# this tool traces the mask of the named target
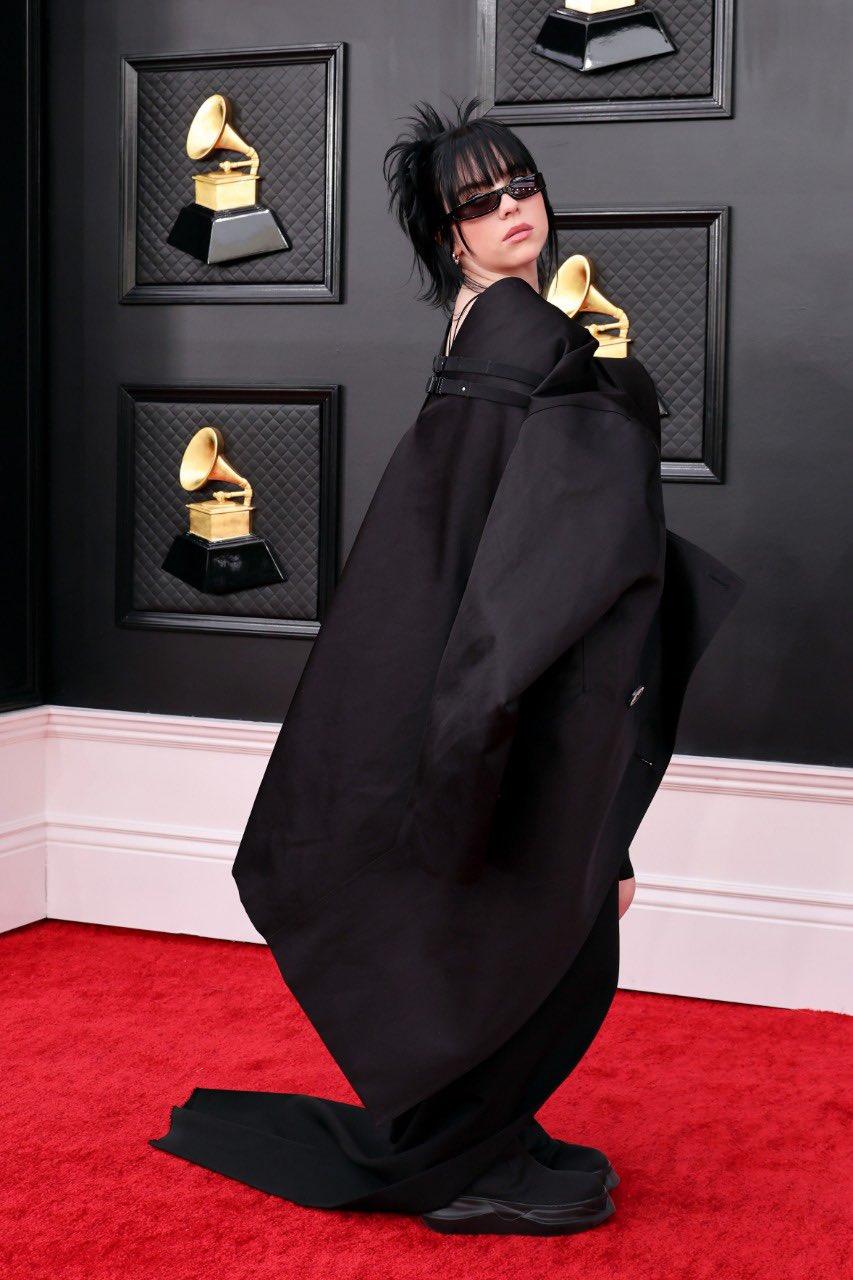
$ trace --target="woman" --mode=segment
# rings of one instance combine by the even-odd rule
[[[542,1234],[582,1231],[609,1218],[618,1177],[603,1151],[548,1136],[533,1115],[582,1058],[608,1012],[618,977],[618,922],[635,890],[627,848],[670,759],[684,691],[694,664],[737,597],[742,582],[722,564],[665,529],[661,491],[657,397],[639,362],[595,359],[596,338],[542,296],[557,264],[554,217],[543,181],[524,143],[499,122],[471,118],[476,99],[449,121],[425,105],[384,158],[392,208],[410,238],[429,300],[452,310],[421,411],[394,451],[365,517],[281,729],[232,868],[246,912],[269,944],[283,976],[365,1107],[298,1094],[196,1089],[153,1145],[305,1206],[418,1213],[436,1231]]]

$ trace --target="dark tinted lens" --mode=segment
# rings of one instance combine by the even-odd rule
[[[494,211],[499,205],[503,194],[499,190],[485,193],[470,200],[458,209],[457,216],[461,221],[475,218]]]
[[[533,175],[527,175],[518,178],[512,179],[509,185],[512,196],[516,199],[525,199],[540,191],[540,175],[537,173]]]

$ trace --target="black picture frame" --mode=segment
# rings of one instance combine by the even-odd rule
[[[510,125],[522,123],[570,123],[732,117],[732,83],[734,0],[705,0],[712,8],[713,31],[710,58],[711,92],[701,95],[565,101],[498,102],[496,98],[497,14],[498,0],[477,0],[476,56],[477,76],[477,92],[482,102],[481,114],[492,117]],[[543,3],[542,20],[549,9]],[[558,7],[554,0],[549,8]]]
[[[245,386],[205,381],[175,384],[121,384],[118,389],[118,425],[116,519],[115,621],[118,626],[136,629],[194,631],[259,635],[317,636],[336,584],[339,570],[340,434],[341,385],[307,383],[291,386],[264,384]],[[136,404],[141,402],[235,404],[316,404],[319,409],[319,503],[316,620],[272,618],[215,613],[188,613],[136,609],[133,604],[134,546],[136,494],[134,469]]]
[[[121,227],[118,298],[123,304],[200,303],[316,303],[341,302],[343,155],[345,43],[332,43],[221,51],[175,53],[166,55],[126,55],[121,58],[120,185]],[[159,283],[137,281],[138,77],[145,69],[170,70],[271,66],[313,61],[327,63],[324,238],[323,282]],[[188,159],[188,182],[191,163]]]
[[[701,458],[697,460],[661,460],[661,476],[664,481],[723,483],[725,382],[730,206],[723,205],[707,207],[655,208],[596,208],[565,210],[554,208],[557,230],[612,227],[639,228],[701,227],[707,231],[707,252],[701,441]]]

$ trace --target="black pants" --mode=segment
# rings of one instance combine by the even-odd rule
[[[497,1051],[445,1087],[384,1124],[377,1126],[362,1107],[301,1094],[196,1088],[182,1107],[173,1107],[169,1132],[149,1144],[269,1193],[305,1206],[420,1213],[446,1205],[530,1126],[537,1110],[580,1061],[604,1020],[616,990],[619,961],[618,881],[614,881],[587,939],[570,968],[535,1013]]]

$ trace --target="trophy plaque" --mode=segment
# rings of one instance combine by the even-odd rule
[[[162,564],[162,569],[202,592],[220,595],[287,580],[266,541],[252,533],[253,507],[252,502],[253,490],[248,481],[234,470],[224,457],[222,432],[216,427],[204,426],[192,437],[183,454],[180,470],[180,483],[185,490],[194,491],[215,480],[240,485],[240,491],[216,490],[210,500],[186,504],[189,512],[189,530],[176,536]]]
[[[231,110],[229,99],[218,93],[207,98],[198,109],[189,129],[186,145],[187,154],[194,160],[203,159],[218,149],[239,152],[248,158],[241,160],[224,160],[218,169],[194,174],[195,201],[181,209],[166,242],[209,265],[240,260],[291,249],[275,213],[258,202],[259,160],[258,152],[242,138],[229,122]]]
[[[562,263],[553,280],[547,294],[547,300],[557,306],[572,318],[581,313],[590,313],[613,317],[611,321],[600,323],[591,323],[586,326],[600,344],[594,356],[606,358],[626,358],[628,354],[628,343],[633,340],[628,336],[629,320],[626,312],[607,299],[592,283],[592,264],[589,258],[581,254],[573,254]]]
[[[583,73],[596,72],[627,63],[653,58],[676,52],[676,47],[649,0],[565,0],[565,6],[549,13],[532,48],[533,52]]]

